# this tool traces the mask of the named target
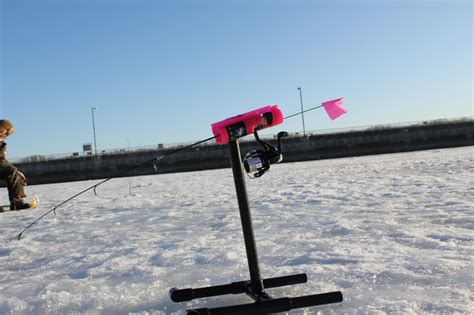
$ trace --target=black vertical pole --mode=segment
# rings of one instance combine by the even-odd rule
[[[250,274],[251,280],[251,288],[254,293],[259,293],[263,291],[263,285],[260,273],[257,252],[254,235],[250,211],[248,201],[245,179],[242,169],[241,155],[238,140],[234,140],[229,143],[231,165],[232,167],[238,202],[244,238]]]

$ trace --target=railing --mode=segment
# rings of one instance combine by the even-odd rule
[[[365,126],[360,126],[344,128],[336,128],[310,131],[306,132],[306,136],[317,135],[343,133],[361,131],[380,130],[384,129],[434,125],[448,123],[474,122],[474,116],[451,119],[442,119],[426,121],[419,121],[399,123],[389,124],[384,124]],[[181,143],[160,144],[147,146],[101,150],[97,155],[104,156],[142,152],[173,149],[189,145],[195,142],[185,142]],[[19,158],[10,159],[10,162],[15,163],[30,163],[57,160],[88,157],[94,154],[90,151],[86,152],[82,152],[66,153],[50,155],[37,155]],[[274,139],[275,135],[262,135],[261,138],[268,140]],[[288,134],[291,136],[296,137],[301,135],[300,131]],[[201,144],[199,146],[206,146],[214,142],[211,140]],[[244,141],[253,141],[253,138],[249,137],[242,140]]]

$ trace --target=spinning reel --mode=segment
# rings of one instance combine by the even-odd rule
[[[250,178],[257,178],[262,176],[270,169],[270,165],[276,163],[280,163],[283,159],[281,151],[281,139],[288,136],[288,133],[284,131],[278,133],[277,137],[278,141],[278,148],[269,143],[265,141],[260,139],[256,130],[255,129],[254,134],[256,140],[263,148],[263,150],[259,149],[248,152],[245,156],[243,160],[243,164],[245,169],[247,173]]]

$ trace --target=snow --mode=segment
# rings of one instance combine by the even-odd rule
[[[273,165],[270,172],[259,179],[246,180],[263,278],[307,272],[308,283],[267,290],[276,297],[293,296],[341,290],[344,296],[343,303],[291,311],[290,314],[366,314],[474,313],[474,147],[459,148]],[[173,287],[183,288],[225,284],[249,278],[233,178],[229,169],[114,179],[98,187],[98,197],[91,190],[57,209],[57,216],[49,215],[25,233],[21,242],[15,236],[36,218],[56,205],[98,181],[90,181],[26,187],[29,195],[38,194],[43,202],[36,210],[0,214],[0,314],[185,314],[185,310],[194,307],[212,307],[252,302],[246,295],[231,295],[176,304],[169,299],[168,290]],[[2,204],[7,203],[5,188],[1,195]]]

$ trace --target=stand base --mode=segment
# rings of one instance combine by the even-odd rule
[[[260,275],[257,253],[245,182],[245,178],[243,174],[241,156],[238,140],[234,140],[229,143],[231,162],[236,190],[249,269],[250,280],[237,282],[225,285],[214,286],[192,289],[194,288],[179,289],[175,288],[171,289],[169,293],[172,301],[177,302],[189,301],[198,298],[208,297],[229,294],[239,294],[244,293],[251,297],[255,303],[236,305],[210,309],[206,308],[187,310],[187,314],[200,314],[204,315],[217,314],[237,314],[248,315],[253,314],[257,315],[275,312],[283,312],[298,308],[308,307],[339,302],[344,299],[340,291],[296,297],[273,298],[264,291],[264,289],[289,285],[308,282],[306,274],[299,274],[281,277],[262,279]]]
[[[228,294],[239,294],[244,293],[251,297],[255,302],[253,303],[229,306],[209,309],[205,308],[187,310],[187,314],[205,315],[224,314],[264,314],[276,312],[284,312],[294,309],[341,302],[343,297],[340,291],[296,297],[273,298],[263,291],[257,292],[252,291],[251,285],[251,281],[240,281],[225,285],[213,286],[209,287],[180,289],[175,288],[171,289],[169,293],[171,298],[174,302],[181,302],[188,301],[199,298],[223,295]],[[306,274],[298,274],[288,276],[264,279],[262,280],[264,288],[271,288],[307,282],[307,278]]]

